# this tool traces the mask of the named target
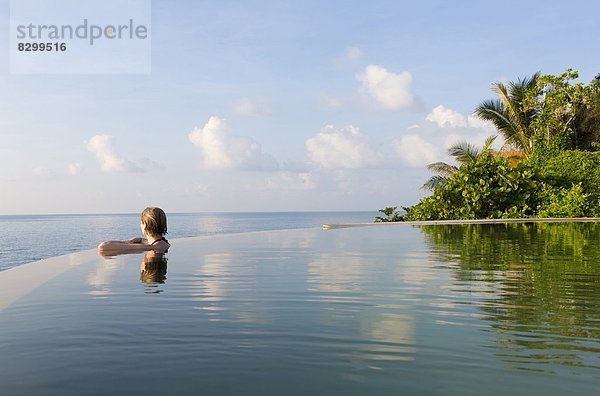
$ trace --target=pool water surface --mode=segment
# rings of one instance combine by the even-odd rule
[[[49,259],[1,272],[0,313],[0,395],[172,394],[176,395],[219,394],[293,395],[452,394],[461,395],[594,394],[600,385],[600,227],[599,223],[525,224],[363,227],[331,230],[311,229],[259,232],[173,240],[167,255],[127,255],[105,258],[89,251]]]

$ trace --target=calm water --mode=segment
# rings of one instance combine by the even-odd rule
[[[22,264],[37,260],[91,248],[97,246],[99,242],[109,239],[127,239],[140,234],[139,223],[139,214],[105,214],[101,215],[60,215],[0,216],[0,271]],[[372,222],[377,213],[373,212],[313,212],[247,213],[208,213],[168,214],[169,228],[169,238],[175,238],[217,234],[267,230],[318,227],[326,223],[343,223]]]
[[[175,240],[166,258],[129,255],[105,259],[90,251],[27,265],[0,273],[3,290],[0,301],[0,395],[176,394],[329,395],[416,394],[465,395],[597,394],[600,383],[600,223],[579,224],[530,224],[409,227],[405,225],[328,230],[291,230]],[[149,261],[159,276],[148,280]],[[148,269],[141,278],[140,268]]]

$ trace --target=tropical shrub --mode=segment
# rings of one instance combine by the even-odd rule
[[[556,187],[548,185],[543,185],[540,195],[541,204],[538,207],[538,211],[537,216],[543,218],[578,217],[583,217],[592,216],[591,212],[592,204],[589,199],[590,195],[585,193],[580,183],[569,188]]]
[[[541,153],[536,154],[530,161],[536,170],[538,180],[546,187],[539,193],[541,204],[538,216],[543,217],[563,217],[600,216],[600,155],[596,153],[576,150],[566,150]]]
[[[576,150],[545,152],[537,154],[531,161],[532,165],[536,168],[539,178],[544,182],[553,186],[566,187],[581,183],[584,191],[591,193],[593,195],[600,196],[600,155],[596,153]]]
[[[487,157],[475,163],[464,165],[442,185],[435,189],[432,195],[422,200],[407,211],[407,220],[446,220],[514,217],[527,217],[534,214],[534,209],[537,205],[535,193],[539,185],[534,179],[534,172],[525,164],[512,169],[504,158]]]

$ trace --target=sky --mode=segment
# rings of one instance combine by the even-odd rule
[[[419,189],[430,175],[425,165],[438,161],[451,161],[445,150],[460,139],[479,144],[496,130],[472,116],[473,109],[483,100],[493,98],[492,82],[514,80],[539,72],[556,75],[568,68],[579,70],[581,81],[588,83],[600,70],[598,3],[590,1],[505,1],[498,3],[475,1],[151,1],[151,65],[147,74],[14,74],[9,67],[9,0],[0,0],[0,75],[0,214],[107,213],[139,212],[146,206],[161,206],[168,212],[377,210],[386,206],[412,205],[427,194]]]

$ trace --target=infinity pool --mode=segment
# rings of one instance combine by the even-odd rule
[[[251,233],[175,240],[165,258],[131,254],[103,259],[93,250],[41,261],[0,272],[0,395],[170,394],[175,395],[221,394],[296,395],[451,394],[460,395],[595,394],[600,386],[600,223],[523,224],[365,227],[329,230],[313,229]]]

